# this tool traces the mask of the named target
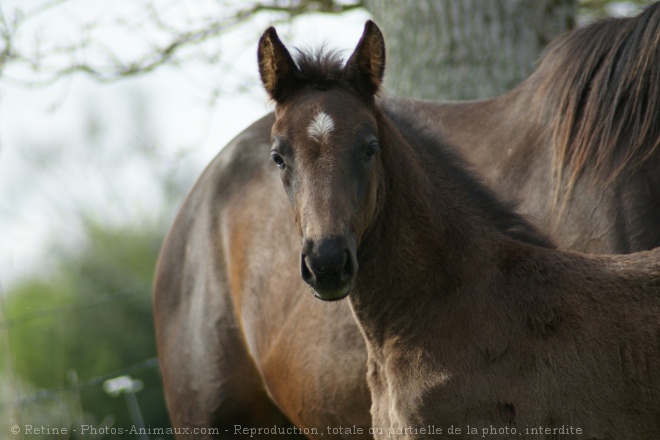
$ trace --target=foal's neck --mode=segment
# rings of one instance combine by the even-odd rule
[[[407,331],[414,333],[420,319],[427,319],[431,311],[449,307],[457,302],[466,300],[456,293],[485,272],[491,257],[503,243],[513,242],[489,222],[471,197],[466,186],[471,181],[460,182],[463,170],[451,168],[461,164],[449,151],[445,162],[432,151],[437,145],[415,147],[385,119],[382,159],[386,182],[383,209],[361,250],[361,259],[356,292],[351,295],[353,307],[366,335],[378,344],[391,337],[404,337]]]

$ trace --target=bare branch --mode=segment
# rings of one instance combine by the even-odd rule
[[[117,53],[111,47],[85,34],[91,34],[94,26],[81,27],[85,36],[70,44],[44,48],[38,46],[30,53],[21,52],[15,43],[17,33],[25,23],[37,16],[70,0],[52,0],[38,9],[17,17],[13,23],[8,23],[0,8],[0,40],[5,44],[0,49],[0,70],[9,64],[21,66],[34,74],[31,78],[10,77],[6,75],[4,79],[27,86],[47,86],[65,77],[78,73],[85,74],[101,82],[112,82],[119,79],[147,74],[165,65],[175,65],[181,62],[179,58],[184,50],[192,48],[201,43],[219,36],[257,14],[266,12],[282,14],[280,21],[289,20],[300,15],[312,12],[331,13],[341,13],[363,7],[363,0],[355,0],[348,2],[337,0],[275,0],[249,3],[246,7],[240,8],[225,16],[182,30],[166,23],[152,3],[145,6],[150,26],[168,35],[164,43],[150,45],[149,49],[142,54],[129,59]],[[116,27],[132,33],[136,32],[135,26],[131,27],[127,20],[121,19],[115,22]],[[86,54],[92,54],[95,61],[90,61]],[[70,59],[67,63],[62,63],[62,57]],[[106,62],[99,62],[97,58],[104,58]]]

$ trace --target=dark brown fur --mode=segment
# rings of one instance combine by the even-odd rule
[[[320,304],[310,296],[298,273],[300,245],[277,171],[267,160],[274,114],[259,120],[230,143],[207,168],[184,204],[164,244],[156,275],[155,308],[159,352],[172,423],[178,427],[221,427],[221,437],[234,437],[234,424],[245,427],[292,426],[325,428],[358,426],[368,430],[370,402],[365,380],[366,349],[346,302]],[[567,98],[592,85],[563,79],[561,68],[549,68],[573,61],[579,67],[585,63],[564,43],[548,55],[548,60],[528,82],[504,96],[490,100],[465,103],[443,103],[379,100],[379,104],[391,118],[407,112],[425,120],[442,121],[443,131],[499,193],[520,204],[520,209],[548,231],[560,247],[595,252],[628,252],[660,245],[660,187],[659,160],[651,154],[637,170],[632,162],[606,186],[591,183],[608,181],[585,160],[561,216],[553,199],[556,173],[549,167],[555,154],[550,121],[560,123],[563,110],[557,107],[564,89],[552,86],[552,81],[568,84]],[[318,79],[314,89],[328,89],[337,79],[320,76],[342,69],[335,55],[333,62],[316,63],[325,57],[306,55],[309,61],[301,63],[300,75]],[[514,217],[485,216],[487,221],[502,220],[494,228],[512,238],[525,241],[544,240]],[[538,335],[548,335],[562,323],[550,309],[527,321]],[[492,344],[483,348],[483,359],[499,359],[507,353],[507,344]],[[505,401],[490,410],[509,420],[517,410]],[[634,369],[636,353],[622,346],[620,364]],[[645,27],[657,22],[657,4],[635,23]],[[617,72],[622,73],[638,63],[631,57],[620,56]],[[658,105],[628,115],[642,122]],[[646,68],[657,69],[658,64],[649,57],[659,52],[648,45]],[[589,38],[588,31],[574,35],[572,46],[579,47],[578,35]],[[469,311],[457,310],[454,318],[469,317]],[[428,142],[425,154],[432,156],[434,142]],[[570,177],[574,170],[567,165],[562,174]],[[345,432],[335,438],[359,438]],[[545,99],[544,93],[554,93],[555,99]],[[416,254],[409,254],[410,262],[418,261]],[[201,438],[197,434],[179,438]],[[326,432],[322,438],[334,438]]]
[[[381,74],[365,75],[348,76],[341,86],[320,91],[309,87],[306,80],[294,81],[285,100],[266,84],[266,89],[277,102],[272,151],[280,156],[280,177],[289,196],[299,236],[304,243],[342,242],[344,234],[349,246],[340,245],[339,252],[356,252],[359,267],[350,283],[326,285],[315,279],[308,281],[320,299],[336,300],[346,292],[367,345],[373,423],[376,438],[389,438],[391,432],[402,432],[397,438],[421,438],[418,427],[435,426],[442,430],[454,425],[479,429],[518,429],[524,438],[538,438],[524,430],[531,426],[571,427],[577,430],[564,438],[653,439],[660,435],[660,250],[617,257],[592,257],[560,251],[515,239],[497,220],[507,215],[523,226],[517,216],[498,204],[495,197],[471,175],[441,139],[408,115],[384,111],[361,91],[379,89]],[[352,59],[365,66],[381,66],[379,52],[368,49],[383,41],[378,29],[368,25]],[[305,125],[319,108],[334,119],[334,130],[324,142],[309,137]],[[336,251],[328,244],[306,258],[311,271],[315,259]],[[380,144],[373,155],[366,156],[373,134]],[[437,433],[433,438],[469,438],[473,436]],[[517,431],[500,438],[519,438]]]

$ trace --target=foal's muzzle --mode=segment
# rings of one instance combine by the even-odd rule
[[[301,275],[304,281],[312,287],[317,298],[328,301],[333,301],[345,298],[350,292],[350,288],[357,270],[357,263],[354,250],[343,237],[333,237],[316,241],[305,239],[301,256]]]

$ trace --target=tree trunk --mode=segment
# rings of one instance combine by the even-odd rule
[[[576,13],[576,0],[365,0],[366,6],[385,35],[388,55],[385,81],[386,89],[395,95],[438,100],[461,100],[493,97],[511,89],[531,74],[542,51],[549,42],[574,26]]]

